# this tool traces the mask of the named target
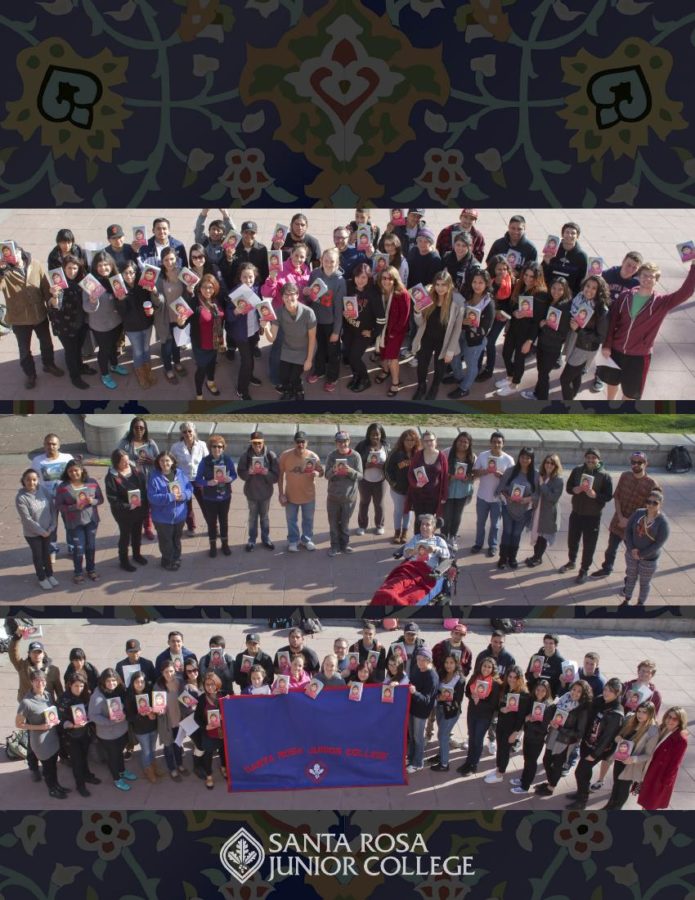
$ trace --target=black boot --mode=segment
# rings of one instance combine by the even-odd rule
[[[132,565],[129,561],[127,553],[123,555],[119,555],[119,564],[122,569],[128,572],[136,572],[136,567]]]
[[[368,389],[371,385],[371,380],[368,375],[367,377],[363,379],[358,381],[356,385],[352,390],[356,393],[362,392]]]
[[[420,382],[412,398],[413,401],[424,399],[426,395],[427,391],[427,386],[426,382]]]
[[[209,557],[214,558],[217,556],[217,551],[216,540],[210,540],[210,542]]]
[[[538,537],[534,545],[534,551],[532,556],[526,560],[526,565],[532,568],[542,564],[542,558],[547,546],[547,540],[542,537]]]
[[[509,547],[508,550],[508,556],[507,561],[510,568],[514,570],[518,568],[518,564],[517,557],[518,548],[513,548]]]
[[[436,378],[432,383],[431,387],[427,393],[426,398],[428,400],[435,400],[437,396],[440,382]]]
[[[506,568],[508,561],[508,555],[509,553],[508,546],[504,544],[500,544],[499,553],[499,557],[497,567],[502,570]]]
[[[229,545],[228,540],[222,538],[221,543],[221,547],[223,555],[227,556],[231,555],[232,551]]]

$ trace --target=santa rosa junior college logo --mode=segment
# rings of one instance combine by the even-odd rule
[[[225,842],[220,851],[220,858],[223,866],[239,883],[243,884],[261,868],[265,859],[265,852],[263,847],[255,837],[245,828],[241,827]]]

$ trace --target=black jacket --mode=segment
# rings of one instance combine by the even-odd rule
[[[516,246],[512,246],[509,235],[507,231],[503,237],[494,241],[486,258],[486,263],[489,263],[493,256],[500,255],[506,257],[509,251],[513,250],[521,255],[521,264],[517,268],[517,272],[521,270],[525,264],[536,261],[538,254],[537,248],[524,235]]]
[[[533,693],[536,684],[541,678],[549,681],[553,697],[557,697],[559,691],[561,687],[562,664],[566,661],[557,650],[551,657],[545,657],[542,646],[535,655],[544,656],[544,664],[540,676],[536,676],[532,675],[530,669],[531,663],[530,659],[526,672],[526,679],[529,692]]]
[[[303,655],[305,663],[305,670],[308,674],[313,675],[317,673],[320,669],[320,663],[317,654],[311,648],[305,647],[299,652]],[[290,653],[290,659],[297,654],[293,652],[289,644],[279,648],[278,652],[284,651]],[[273,662],[274,670],[279,672],[278,663],[278,658],[276,652]]]
[[[588,258],[586,253],[578,243],[570,250],[565,250],[561,243],[556,254],[548,263],[542,263],[546,283],[549,287],[558,277],[564,277],[568,282],[573,295],[579,292],[587,271]]]
[[[566,492],[572,496],[572,511],[585,516],[600,517],[603,507],[612,499],[613,493],[612,481],[610,475],[604,471],[601,463],[594,470],[590,470],[584,465],[577,466],[571,472],[566,485]],[[579,485],[583,474],[594,476],[593,489],[596,494],[596,498],[589,498],[585,492],[574,494],[573,489]]]
[[[624,715],[622,706],[619,698],[607,704],[602,695],[594,699],[581,750],[582,757],[590,755],[597,761],[607,759],[615,751],[614,742],[623,723]]]
[[[262,666],[265,671],[264,684],[272,685],[274,678],[273,660],[269,655],[261,650],[255,655],[253,664]],[[246,655],[251,655],[243,651],[236,655],[234,662],[235,681],[239,686],[242,692],[250,684],[250,677],[248,673],[242,671],[242,658]]]
[[[345,297],[356,297],[358,309],[358,326],[353,326],[347,319],[343,318],[343,331],[370,331],[370,339],[375,339],[382,329],[385,323],[385,312],[382,294],[371,281],[367,285],[363,291],[358,291],[353,281],[349,280],[346,287]]]
[[[498,667],[498,673],[501,678],[505,673],[510,667],[515,665],[516,661],[512,654],[503,648],[498,658],[494,656],[490,644],[488,647],[477,655],[475,662],[476,666],[485,656],[494,659]]]
[[[420,253],[419,249],[416,247],[408,253],[407,260],[409,269],[407,287],[409,288],[421,282],[425,286],[432,283],[436,274],[443,270],[443,264],[441,258],[437,252],[433,251],[424,255]]]
[[[152,685],[158,676],[153,662],[147,659],[142,657],[133,665],[127,657],[117,662],[115,668],[121,680],[125,681],[123,674],[124,666],[134,665],[138,665],[143,673],[147,682]]]
[[[87,318],[83,308],[83,292],[77,280],[68,281],[69,288],[63,290],[62,303],[60,308],[53,307],[49,302],[47,309],[48,318],[54,335],[60,338],[67,337],[67,338],[76,337],[85,326]]]
[[[486,698],[479,700],[477,704],[472,700],[471,685],[475,683],[472,677],[465,686],[465,695],[469,698],[468,714],[470,717],[491,721],[499,707],[500,696],[502,692],[502,684],[493,680],[491,692]]]
[[[539,329],[538,345],[549,352],[559,352],[563,345],[569,332],[570,317],[571,297],[556,306],[549,304],[545,305],[544,313],[542,318],[547,320],[548,312],[552,309],[558,310],[560,314],[560,321],[558,329],[554,330],[548,326],[544,326]]]
[[[561,743],[568,744],[580,743],[583,739],[591,713],[591,704],[587,702],[581,704],[570,711],[564,725],[558,729],[558,738]]]

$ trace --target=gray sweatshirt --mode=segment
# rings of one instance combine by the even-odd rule
[[[90,329],[96,332],[108,332],[121,325],[122,319],[116,306],[116,302],[112,294],[107,291],[98,298],[96,310],[89,299],[89,295],[83,290],[83,309],[88,315],[88,322]]]
[[[329,499],[343,501],[355,499],[358,492],[358,482],[363,478],[363,468],[361,458],[357,452],[351,449],[346,457],[336,451],[331,452],[327,458],[325,466],[325,476],[328,481],[327,495]],[[348,466],[346,474],[342,475],[336,474],[336,462],[343,462]]]
[[[40,484],[34,493],[22,488],[18,491],[15,502],[25,537],[39,537],[46,531],[51,532],[56,527],[57,521],[53,496],[49,489]]]
[[[114,740],[125,735],[128,730],[128,723],[126,719],[120,722],[115,722],[109,718],[106,700],[100,689],[97,688],[90,698],[88,710],[88,717],[90,721],[95,723],[97,736],[98,737],[105,740]]]
[[[332,330],[334,334],[340,334],[343,320],[343,299],[345,295],[346,285],[344,278],[337,272],[330,276],[326,275],[321,268],[314,269],[309,277],[308,288],[318,277],[326,283],[328,290],[318,301],[311,303],[308,296],[303,297],[304,302],[312,308],[316,316],[317,324],[324,325],[332,324]]]

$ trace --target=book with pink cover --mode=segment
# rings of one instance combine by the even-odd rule
[[[506,697],[505,707],[505,711],[508,713],[518,712],[519,708],[520,697],[519,693],[508,693]]]
[[[345,317],[349,319],[357,319],[359,314],[356,296],[347,296],[343,298],[343,312]]]
[[[260,301],[257,306],[256,309],[262,323],[271,323],[277,320],[277,316],[270,300],[265,299]]]
[[[412,299],[414,310],[417,312],[421,312],[433,304],[433,301],[429,293],[426,288],[422,283],[419,283],[410,288],[411,301]]]
[[[418,466],[413,469],[413,474],[415,478],[416,483],[418,487],[424,487],[429,481],[426,470],[425,466]]]
[[[363,692],[364,684],[361,682],[352,682],[349,686],[348,698],[350,701],[357,702],[361,701]]]
[[[167,702],[167,695],[165,691],[153,691],[151,697],[151,710],[156,713],[164,712],[166,710]]]
[[[96,306],[98,306],[98,298],[102,296],[106,291],[106,290],[96,277],[90,273],[85,276],[79,283],[80,287],[87,293],[90,302]]]
[[[541,722],[543,721],[547,704],[544,702],[539,701],[535,701],[533,704],[530,716],[530,720],[533,722]]]
[[[217,709],[207,709],[207,730],[210,731],[216,728],[221,728],[221,712]]]
[[[0,253],[2,256],[2,261],[7,265],[17,266],[17,251],[15,243],[12,241],[2,241],[0,244]]]
[[[150,697],[146,694],[137,694],[135,698],[136,706],[138,713],[142,715],[147,715],[150,711]]]
[[[356,671],[359,666],[359,652],[355,651],[347,653],[347,667],[350,672]]]
[[[75,704],[70,707],[70,710],[75,727],[83,727],[88,721],[86,708],[84,704]]]
[[[194,271],[187,267],[182,267],[178,275],[179,280],[189,288],[193,288],[200,282],[201,278]]]
[[[53,727],[59,725],[59,718],[57,708],[54,706],[50,706],[43,711],[44,720],[49,726]]]
[[[241,234],[232,228],[224,237],[222,246],[224,250],[230,250],[235,251],[242,239]]]
[[[251,669],[255,663],[255,658],[252,656],[243,653],[241,662],[240,671],[243,673],[249,673]]]
[[[561,311],[551,306],[546,313],[544,328],[545,326],[554,331],[558,331],[561,320]]]
[[[289,675],[279,674],[276,677],[272,687],[272,694],[287,694],[289,691]]]
[[[49,281],[52,287],[56,287],[64,290],[68,288],[68,282],[62,267],[57,267],[48,271],[48,275]]]
[[[691,240],[676,244],[680,258],[682,262],[691,262],[695,261],[695,242]]]
[[[614,757],[614,761],[624,762],[631,756],[634,745],[633,741],[623,738],[617,739],[617,748]]]
[[[487,698],[491,694],[492,688],[492,678],[488,677],[489,678],[478,678],[472,686],[471,691],[474,697],[478,698],[479,700]]]
[[[518,318],[533,318],[534,304],[534,297],[531,295],[521,295],[518,299]]]
[[[383,684],[381,691],[381,702],[388,703],[394,703],[394,686],[390,684]]]
[[[116,721],[122,720],[124,714],[122,702],[119,697],[115,697],[111,698],[107,698],[106,700],[108,715],[109,719]]]
[[[376,669],[379,662],[380,656],[380,652],[375,650],[370,650],[367,654],[366,660],[368,667],[372,670]]]
[[[126,297],[128,290],[122,275],[119,274],[109,277],[109,282],[114,297],[118,300],[122,300]]]
[[[529,667],[530,672],[533,677],[538,678],[541,676],[545,662],[545,656],[538,654],[533,656],[532,656]]]
[[[552,718],[551,723],[557,728],[563,727],[569,715],[569,711],[565,710],[557,709]]]
[[[290,651],[277,651],[277,665],[278,669],[281,674],[287,674],[290,672],[291,656]]]
[[[312,699],[316,699],[323,689],[325,685],[322,682],[315,678],[312,678],[305,687],[305,691],[306,695]]]

